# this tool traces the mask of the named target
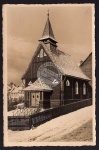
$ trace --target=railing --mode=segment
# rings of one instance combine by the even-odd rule
[[[29,129],[33,126],[37,126],[47,121],[62,115],[67,114],[71,112],[75,111],[81,108],[92,105],[92,99],[86,99],[88,100],[83,100],[79,101],[69,104],[54,108],[46,110],[42,112],[37,113],[26,117],[18,116],[10,117],[9,115],[8,120],[8,128],[14,130],[24,130]]]

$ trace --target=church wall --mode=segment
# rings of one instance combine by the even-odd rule
[[[64,100],[66,101],[68,99],[72,99],[72,78],[68,77],[66,77],[66,79],[64,81]],[[66,84],[67,79],[70,83],[70,85],[68,87]]]
[[[50,108],[50,92],[44,92],[44,97],[43,104],[43,108]]]
[[[70,100],[72,101],[70,102],[74,102],[72,100],[74,100],[75,101],[76,100],[87,99],[88,97],[88,85],[87,81],[82,80],[70,77],[66,77],[66,79],[64,81],[64,99],[65,103],[67,103],[69,99]],[[84,82],[86,85],[86,93],[84,96],[83,91],[83,86]],[[76,93],[76,86],[75,86],[77,81],[78,85],[78,93]],[[67,79],[70,83],[70,84],[68,87],[66,84]]]
[[[53,87],[53,90],[50,97],[50,105],[51,107],[55,107],[60,106],[61,92],[60,94],[61,84],[56,85],[58,86]]]
[[[88,85],[88,88],[89,98],[92,98],[92,52],[87,59],[85,61],[80,67],[86,76],[88,76],[91,80]]]
[[[24,86],[28,86],[29,81],[34,82],[35,82],[35,81],[37,78],[37,72],[39,68],[43,63],[47,62],[51,62],[50,58],[46,55],[46,56],[39,58],[41,57],[37,57],[40,51],[41,50],[39,50],[35,57],[30,65],[30,66],[26,74],[24,80],[25,78],[26,85]],[[42,49],[42,47],[39,48]]]

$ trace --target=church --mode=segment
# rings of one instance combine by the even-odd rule
[[[32,58],[30,63],[26,70],[21,79],[24,84],[25,88],[24,87],[25,99],[28,108],[29,107],[33,107],[37,106],[44,109],[49,108],[57,107],[63,105],[71,103],[85,99],[89,99],[89,92],[88,84],[90,80],[83,72],[80,68],[75,62],[70,55],[58,49],[57,42],[54,35],[49,17],[49,12],[47,15],[47,19],[42,36],[39,40],[39,43]],[[38,70],[43,64],[47,63],[48,62],[53,63],[55,67],[52,66],[46,67],[48,69],[47,72],[54,72],[53,75],[57,72],[57,67],[61,75],[61,79],[59,83],[55,86],[51,86],[46,82],[42,82],[41,78],[37,76]]]

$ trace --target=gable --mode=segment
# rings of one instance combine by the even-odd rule
[[[91,80],[92,78],[92,55],[89,55],[86,60],[82,63],[80,67],[86,76],[88,76]]]
[[[92,53],[90,53],[88,57],[84,60],[80,66],[81,67],[82,67],[91,62],[92,62]]]
[[[36,55],[35,54],[34,62],[45,61],[45,60],[49,60],[48,54],[46,53],[43,47],[44,46],[40,46]]]
[[[56,53],[53,53],[43,42],[39,42],[41,43],[39,44],[37,49],[34,54],[30,63],[25,73],[22,77],[22,79],[28,79],[37,78],[37,71],[40,66],[44,63],[49,61],[54,63],[54,64],[59,70],[63,75],[71,76],[74,77],[86,80],[90,80],[89,79],[83,72],[80,68],[71,57],[71,56],[59,50],[56,51]],[[41,49],[43,49],[46,54],[46,56],[42,55]],[[39,57],[40,55],[41,52],[41,57]]]
[[[51,61],[50,57],[49,57],[44,48],[41,44],[39,44],[33,56],[29,65],[27,69],[22,77],[22,79],[27,79],[36,78],[37,76],[37,71],[38,69],[42,64],[46,62]]]

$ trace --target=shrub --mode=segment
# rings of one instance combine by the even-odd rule
[[[24,99],[20,98],[18,99],[16,99],[12,100],[14,99],[9,99],[8,102],[8,111],[9,111],[13,110],[17,108],[17,104],[22,103],[26,102],[25,101]]]

